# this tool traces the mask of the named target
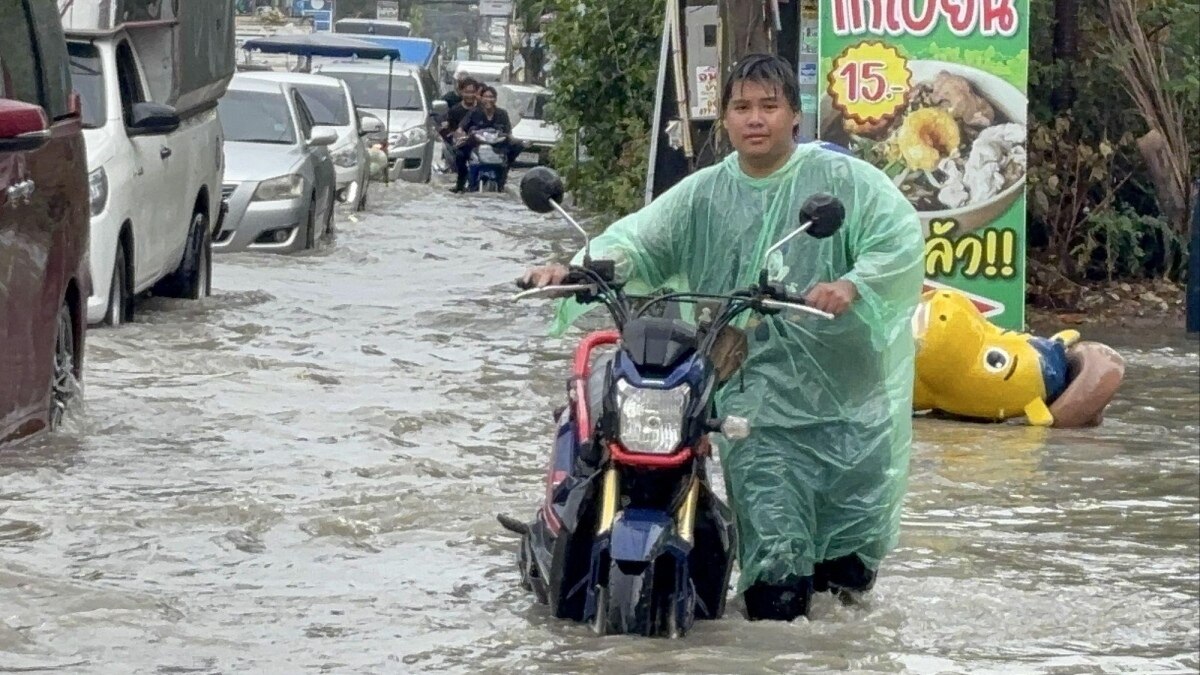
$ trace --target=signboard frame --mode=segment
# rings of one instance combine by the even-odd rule
[[[924,227],[927,288],[950,286],[991,304],[997,311],[989,318],[1004,329],[1024,329],[1026,228],[1025,197],[1028,87],[1029,0],[961,0],[953,5],[927,0],[820,0],[819,138],[844,146],[890,175],[916,206]],[[944,138],[941,143],[916,143],[913,139]],[[936,135],[923,134],[936,126]]]
[[[507,18],[512,16],[513,10],[513,4],[512,0],[479,0],[478,9],[480,17],[486,17]]]

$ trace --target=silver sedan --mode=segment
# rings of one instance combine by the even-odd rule
[[[257,250],[285,253],[311,248],[330,232],[336,197],[336,174],[328,147],[339,139],[336,129],[314,125],[312,115],[293,85],[235,76],[219,105],[219,112],[225,135],[224,149],[226,162],[223,196],[228,205],[228,212],[221,230],[214,239],[213,250],[219,252]]]

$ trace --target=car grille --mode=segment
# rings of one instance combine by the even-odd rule
[[[222,199],[229,199],[236,190],[239,184],[236,183],[227,183],[222,185],[221,196],[222,194]]]

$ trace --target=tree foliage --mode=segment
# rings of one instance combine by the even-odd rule
[[[554,59],[550,74],[552,95],[550,117],[561,127],[564,139],[577,139],[586,149],[587,161],[576,161],[576,143],[564,142],[556,149],[554,159],[580,206],[597,211],[625,213],[640,207],[648,159],[649,125],[654,103],[658,51],[664,6],[663,0],[594,0],[583,4],[573,0],[546,0],[539,8],[555,16],[545,27],[545,41]]]
[[[1037,256],[1074,278],[1179,274],[1186,255],[1187,218],[1166,205],[1137,142],[1154,128],[1131,93],[1140,88],[1128,79],[1132,46],[1127,31],[1113,32],[1110,3],[1078,3],[1077,15],[1065,15],[1053,0],[1032,0],[1030,85],[1029,206],[1031,239]],[[1200,45],[1200,11],[1195,0],[1137,0],[1137,23],[1153,48],[1151,56],[1163,75],[1160,93],[1178,107],[1182,136],[1193,140],[1184,162],[1192,179],[1200,177]]]

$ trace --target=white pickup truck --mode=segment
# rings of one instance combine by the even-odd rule
[[[59,0],[67,39],[73,83],[82,98],[84,133],[88,158],[91,211],[90,262],[94,291],[88,301],[88,322],[116,325],[133,319],[134,299],[145,292],[194,299],[203,298],[211,292],[211,240],[222,216],[223,135],[215,107],[234,72],[233,0],[176,3],[144,0]]]

